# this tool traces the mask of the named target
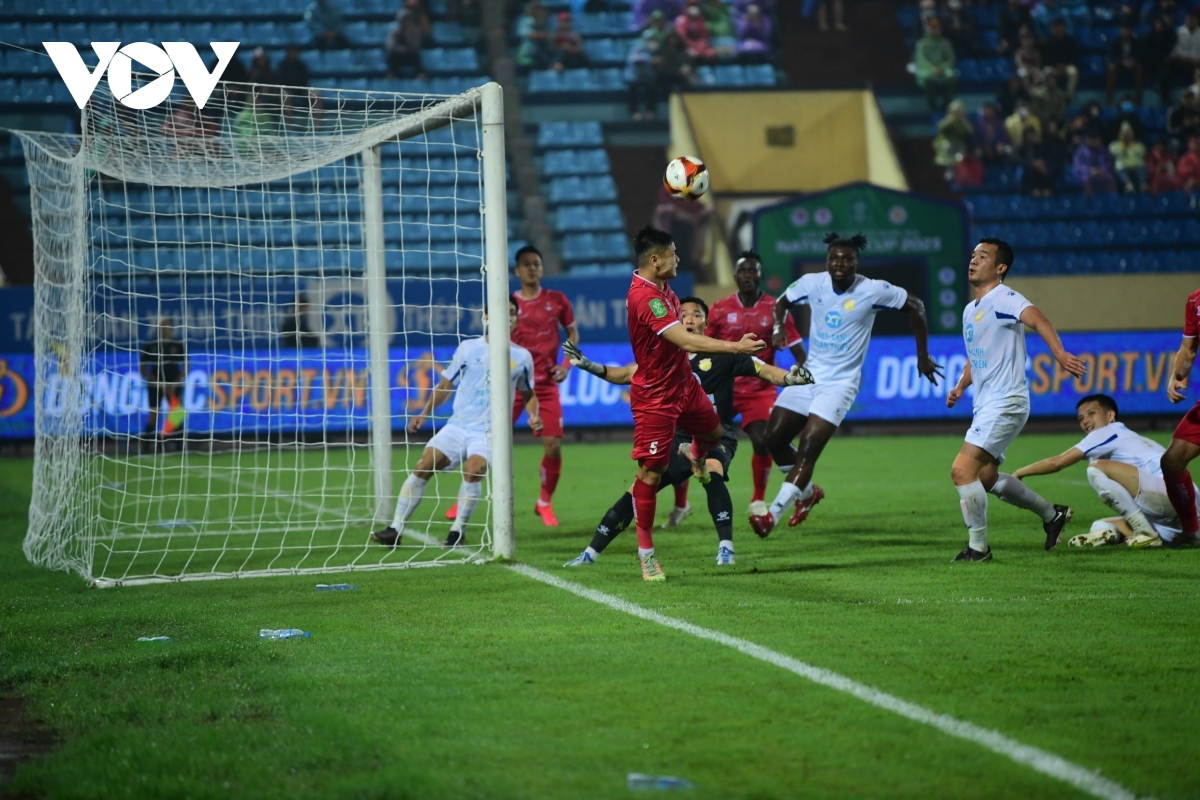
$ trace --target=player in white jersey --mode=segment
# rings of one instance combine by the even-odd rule
[[[976,299],[963,310],[963,334],[969,360],[957,385],[947,394],[947,407],[953,407],[973,383],[974,387],[974,417],[950,474],[960,497],[960,507],[969,532],[969,546],[956,556],[955,561],[987,561],[993,557],[987,540],[987,492],[993,493],[1003,501],[1037,513],[1042,518],[1047,550],[1056,546],[1062,530],[1073,513],[1066,505],[1052,505],[1012,476],[998,472],[1008,448],[1022,430],[1031,410],[1025,370],[1026,354],[1024,326],[1034,328],[1049,347],[1057,362],[1072,375],[1082,378],[1086,364],[1065,350],[1051,322],[1023,296],[1003,284],[1013,261],[1012,247],[1000,239],[984,238],[976,245],[968,266],[968,281],[974,289]]]
[[[857,274],[860,251],[867,245],[861,233],[847,240],[832,232],[823,239],[827,247],[827,271],[805,275],[791,285],[774,307],[774,340],[778,350],[786,346],[785,316],[797,305],[809,305],[812,311],[807,366],[816,382],[812,385],[789,387],[780,394],[770,415],[766,438],[775,463],[789,473],[771,507],[760,501],[751,505],[749,522],[758,536],[767,537],[786,509],[794,504],[789,526],[798,525],[824,496],[823,490],[811,482],[817,459],[856,399],[874,318],[881,309],[908,311],[916,339],[918,372],[935,384],[942,375],[940,366],[929,357],[927,345],[927,323],[923,302],[902,288]],[[791,443],[800,434],[800,450],[793,450]]]
[[[1073,546],[1114,544],[1123,543],[1133,547],[1155,546],[1173,542],[1183,529],[1168,497],[1160,463],[1165,447],[1132,431],[1119,421],[1116,400],[1102,393],[1083,397],[1077,404],[1077,417],[1086,436],[1078,444],[1059,455],[1047,458],[1016,470],[1012,476],[1020,481],[1029,476],[1053,474],[1085,459],[1089,462],[1087,470],[1088,481],[1104,502],[1121,516],[1094,521],[1088,533],[1075,536],[1068,543]]]
[[[399,544],[404,526],[423,498],[427,483],[435,472],[451,469],[462,463],[463,480],[458,495],[458,511],[445,544],[449,547],[465,544],[464,530],[482,494],[482,480],[486,475],[491,456],[491,441],[489,436],[490,408],[488,377],[490,355],[485,336],[462,341],[421,411],[409,421],[407,428],[411,433],[419,430],[428,416],[454,393],[453,411],[449,420],[431,439],[400,490],[392,523],[388,528],[370,534],[376,542],[393,548]],[[527,409],[529,425],[536,432],[542,425],[534,389],[534,367],[531,353],[519,345],[510,342],[511,353],[508,398],[519,391]],[[518,313],[515,299],[509,297],[510,330],[515,328]]]

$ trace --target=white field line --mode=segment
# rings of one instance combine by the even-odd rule
[[[974,743],[1043,774],[1064,782],[1093,796],[1107,800],[1136,800],[1133,792],[1093,771],[1036,747],[1024,744],[999,733],[917,705],[825,669],[814,666],[746,640],[669,617],[614,596],[590,589],[526,565],[516,564],[508,567],[518,573],[629,615],[726,646],[820,684],[846,693],[877,707],[937,729],[948,735]]]

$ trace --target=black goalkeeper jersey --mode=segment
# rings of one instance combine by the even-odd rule
[[[738,354],[690,354],[690,364],[693,372],[700,380],[701,386],[712,402],[722,425],[727,432],[737,430],[733,420],[736,415],[733,401],[735,376],[757,376],[761,362],[751,356]]]

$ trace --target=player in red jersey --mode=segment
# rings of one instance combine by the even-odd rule
[[[648,225],[635,236],[634,247],[637,266],[627,298],[627,323],[637,368],[632,379],[630,398],[635,427],[632,457],[640,464],[632,490],[641,569],[644,580],[659,581],[666,579],[655,555],[652,535],[658,484],[668,466],[676,428],[693,438],[690,446],[682,445],[679,452],[691,461],[694,473],[703,484],[709,481],[705,455],[724,433],[714,406],[693,374],[685,352],[755,354],[767,345],[750,333],[737,342],[724,342],[686,331],[680,321],[680,302],[667,282],[676,276],[678,259],[671,235]]]
[[[1200,523],[1198,523],[1195,487],[1187,467],[1200,453],[1200,400],[1192,406],[1177,427],[1170,444],[1160,460],[1168,496],[1184,530],[1176,542],[1193,543],[1200,539]],[[1190,374],[1196,359],[1200,332],[1200,288],[1189,295],[1185,308],[1185,317],[1182,343],[1174,358],[1167,388],[1168,396],[1172,403],[1182,402],[1189,384]]]
[[[762,279],[761,257],[754,251],[747,250],[742,252],[735,266],[735,280],[738,292],[712,305],[708,334],[713,338],[736,342],[744,333],[753,333],[759,338],[770,343],[772,339],[776,299],[759,289]],[[763,501],[773,461],[766,440],[767,423],[778,394],[775,387],[755,378],[735,380],[734,411],[741,414],[741,426],[752,442],[753,501]],[[801,339],[790,314],[785,327],[786,344],[797,364],[803,366],[807,356]],[[770,346],[757,355],[765,364],[774,365],[775,350]]]

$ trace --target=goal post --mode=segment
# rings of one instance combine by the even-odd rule
[[[76,572],[97,586],[292,574],[313,574],[460,563],[514,555],[506,191],[502,89],[493,82],[452,96],[222,84],[202,111],[181,90],[150,110],[127,109],[101,83],[85,108],[79,135],[18,131],[30,176],[35,259],[35,465],[25,556],[38,565]],[[443,513],[458,494],[459,471],[437,473],[395,549],[372,543],[368,534],[390,524],[398,487],[451,409],[437,408],[420,433],[408,433],[459,342],[487,333],[491,459],[483,500],[465,528],[466,546],[442,547],[450,523]]]

